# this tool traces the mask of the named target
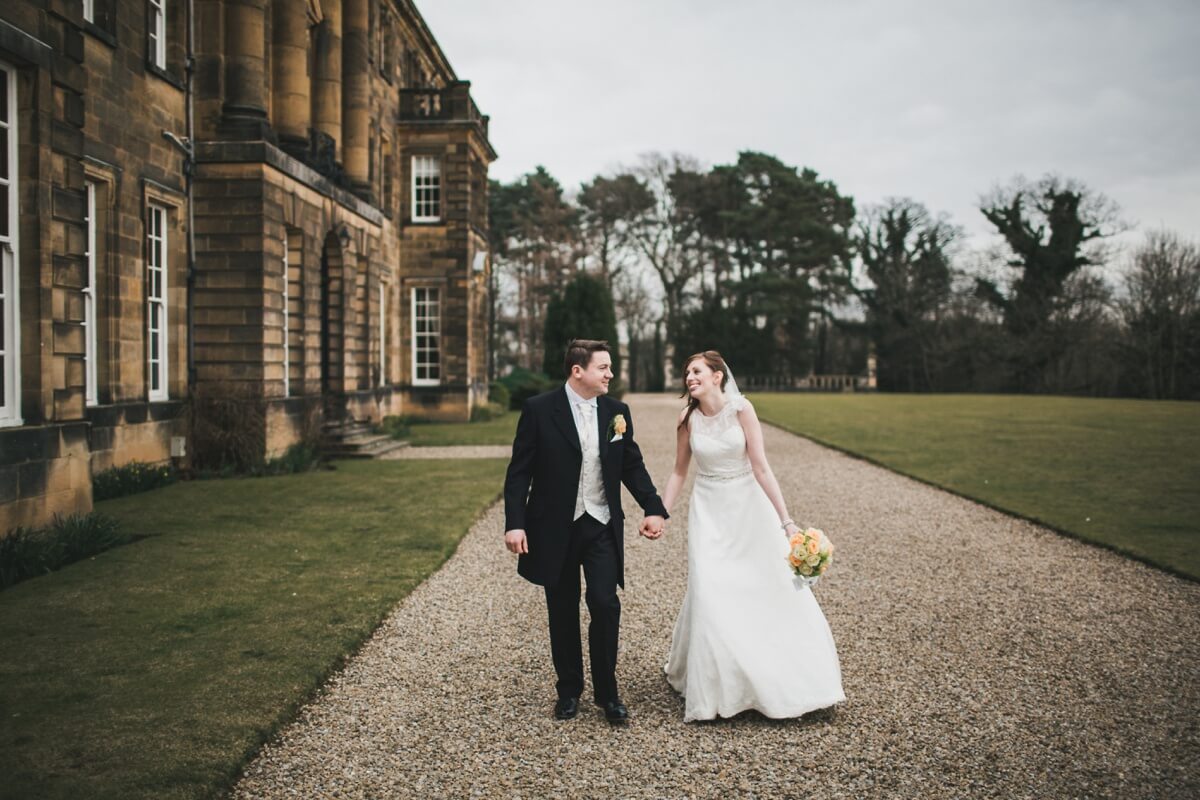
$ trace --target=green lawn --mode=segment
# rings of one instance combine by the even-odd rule
[[[404,437],[414,446],[485,445],[500,445],[511,446],[514,436],[519,412],[511,411],[495,419],[482,422],[456,423],[416,423],[411,425],[410,434]]]
[[[1199,580],[1200,576],[1200,403],[1028,396],[948,395],[827,395],[757,394],[752,398],[761,417],[779,426],[961,494],[1041,522],[1081,538],[1106,545]]]
[[[502,460],[338,462],[336,470],[281,477],[190,482],[98,504],[97,510],[120,519],[123,530],[149,537],[0,592],[0,754],[1,796],[18,798],[171,798],[220,796],[260,745],[372,631],[388,610],[447,559],[476,516],[498,495],[505,465]]]

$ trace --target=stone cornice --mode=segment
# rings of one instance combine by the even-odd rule
[[[28,62],[41,67],[46,67],[50,65],[53,52],[51,46],[8,22],[0,18],[0,48]]]
[[[498,156],[484,132],[481,124],[477,122],[468,120],[452,120],[423,119],[419,120],[402,120],[395,123],[396,128],[402,130],[407,129],[415,131],[456,130],[462,130],[476,135],[475,141],[481,145],[482,152],[486,155],[489,163],[496,160]]]
[[[383,212],[345,189],[336,185],[328,178],[274,145],[264,141],[208,141],[197,142],[196,155],[197,163],[260,163],[267,164],[290,177],[329,197],[354,213],[376,225],[382,225],[384,218]]]

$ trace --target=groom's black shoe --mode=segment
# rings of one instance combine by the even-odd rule
[[[578,712],[578,698],[569,698],[559,698],[555,705],[554,714],[555,718],[559,720],[568,720],[574,718]]]
[[[603,708],[606,720],[611,723],[617,724],[626,722],[629,717],[629,713],[625,705],[618,700],[613,700],[603,704]]]

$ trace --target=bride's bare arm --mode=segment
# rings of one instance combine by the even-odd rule
[[[756,479],[777,512],[781,523],[790,519],[782,493],[765,454],[761,424],[752,405],[747,402],[742,409],[738,411],[738,418],[745,435],[748,456]],[[790,535],[793,525],[789,525],[783,532]]]
[[[669,513],[681,491],[687,475],[690,463],[691,453],[687,426],[677,427],[677,445],[675,465],[666,487],[664,497],[664,503]],[[682,421],[685,410],[680,416],[680,421]]]

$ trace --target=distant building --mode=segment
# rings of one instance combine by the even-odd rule
[[[0,535],[17,525],[41,525],[51,514],[91,509],[91,474],[133,460],[165,463],[174,453],[194,452],[199,427],[231,424],[220,405],[254,411],[235,419],[245,440],[267,457],[280,453],[324,422],[404,413],[466,420],[474,403],[486,401],[488,276],[487,217],[488,123],[409,0],[11,0],[0,7]]]

